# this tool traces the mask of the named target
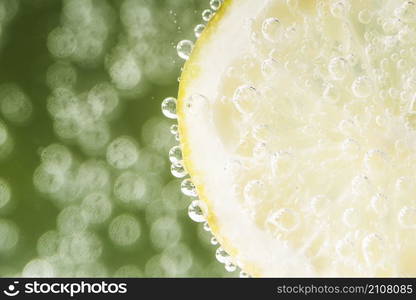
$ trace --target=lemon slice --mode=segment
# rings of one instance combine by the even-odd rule
[[[195,187],[211,230],[221,245],[216,255],[224,262],[236,264],[251,276],[416,276],[416,178],[414,170],[416,163],[416,5],[411,1],[364,1],[226,0],[197,41],[181,76],[177,110],[180,140],[184,164],[191,177],[184,183],[185,189]]]

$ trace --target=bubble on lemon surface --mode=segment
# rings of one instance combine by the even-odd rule
[[[186,179],[182,181],[181,186],[181,190],[184,195],[191,197],[196,197],[197,195],[196,187],[190,179]]]
[[[177,53],[179,57],[185,60],[188,60],[190,56],[194,46],[194,44],[192,41],[188,40],[181,40],[177,45],[176,47]]]
[[[352,90],[354,95],[359,98],[365,98],[369,96],[370,96],[373,91],[373,84],[371,80],[367,77],[366,76],[362,76],[355,79],[352,85]]]
[[[197,24],[194,28],[194,33],[196,38],[199,38],[204,30],[205,30],[206,26],[203,24]]]
[[[256,109],[260,100],[260,96],[258,92],[255,87],[247,85],[242,85],[244,86],[241,86],[236,89],[232,99],[235,106],[238,111],[244,115],[249,115],[253,113]]]
[[[50,278],[56,276],[54,266],[47,261],[47,260],[38,258],[32,260],[25,265],[22,272],[22,277],[41,277]]]
[[[188,216],[194,221],[200,223],[200,222],[204,222],[206,221],[206,217],[205,217],[207,210],[206,205],[203,201],[197,200],[193,200],[195,201],[192,201],[188,208]]]
[[[163,249],[171,245],[173,245],[179,242],[181,238],[182,234],[181,228],[178,222],[175,218],[168,216],[157,219],[151,226],[150,231],[150,235],[151,241],[154,247],[158,249]]]
[[[214,12],[210,9],[206,9],[202,12],[201,16],[202,14],[202,19],[207,22],[210,21],[214,14]]]
[[[130,137],[124,136],[115,139],[111,142],[107,148],[107,153],[106,155],[108,163],[112,166],[117,169],[126,169],[130,167],[136,163],[139,157],[139,154],[136,143]]]
[[[109,236],[112,242],[116,245],[123,247],[132,246],[138,241],[141,234],[141,227],[139,223],[136,218],[128,214],[124,214],[118,216],[112,220],[109,226],[108,230]]]
[[[176,108],[177,102],[176,98],[170,97],[163,99],[161,106],[163,115],[164,114],[167,118],[174,119],[178,118],[177,117],[176,112]]]
[[[401,208],[398,214],[398,220],[400,225],[404,228],[412,228],[412,229],[416,228],[416,207],[415,207],[406,206]]]
[[[21,88],[14,84],[3,84],[0,88],[0,110],[4,118],[9,121],[16,124],[24,124],[31,118],[33,110],[33,106],[28,97]]]
[[[0,210],[5,207],[10,203],[12,194],[11,193],[11,189],[9,184],[4,179],[0,178]]]
[[[180,163],[172,163],[171,168],[171,173],[174,177],[178,178],[182,178],[186,176],[188,174],[184,166]]]
[[[139,175],[133,172],[124,172],[115,180],[114,187],[114,193],[116,197],[124,203],[137,203],[143,198],[145,194],[147,189],[145,179]]]
[[[0,219],[0,253],[4,252],[8,253],[13,250],[16,246],[19,240],[19,235],[20,237],[18,226],[17,228],[16,224],[6,219]]]
[[[112,213],[113,207],[112,203],[107,195],[101,192],[94,192],[87,195],[83,200],[81,206],[82,214],[87,222],[91,224],[101,224],[108,220]]]
[[[268,18],[263,21],[262,26],[262,33],[265,39],[271,42],[278,42],[280,39],[282,35],[282,27],[279,19],[272,17],[273,18]]]

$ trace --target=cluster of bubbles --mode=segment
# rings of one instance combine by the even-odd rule
[[[207,220],[207,208],[205,202],[198,199],[198,195],[196,187],[190,178],[185,178],[188,174],[183,159],[182,150],[180,145],[176,145],[169,149],[168,155],[171,165],[171,172],[174,177],[182,180],[180,184],[180,189],[183,195],[191,198],[191,202],[188,207],[188,217],[195,222],[203,224],[202,229],[210,234],[211,230]],[[177,120],[177,113],[176,109],[177,103],[177,99],[173,97],[166,97],[161,104],[161,109],[164,116],[169,119],[173,120]],[[226,272],[235,272],[238,266],[221,246],[216,251],[215,256],[218,262],[224,264]],[[188,61],[193,49],[195,43],[190,40],[181,40],[176,47],[178,57]],[[223,0],[210,0],[210,8],[203,10],[202,15],[202,20],[208,22],[212,19],[216,11],[222,6]],[[205,24],[197,24],[194,29],[195,38],[199,38],[206,26]],[[170,128],[170,132],[174,136],[176,141],[179,141],[178,123],[173,123]],[[219,245],[217,240],[211,233],[210,245]],[[240,270],[240,277],[248,277],[249,275]]]
[[[22,192],[3,172],[0,178],[0,258],[13,256],[13,264],[0,262],[0,276],[51,277],[94,277],[113,276],[117,277],[210,276],[227,276],[223,270],[205,258],[205,254],[211,250],[209,235],[187,231],[186,202],[179,189],[180,181],[166,176],[167,162],[165,155],[178,137],[177,128],[161,117],[148,117],[132,126],[127,112],[133,108],[140,113],[147,105],[136,101],[150,100],[149,91],[154,85],[168,85],[176,75],[179,67],[173,59],[176,54],[172,44],[165,45],[167,40],[182,33],[177,28],[188,28],[194,21],[194,11],[199,6],[192,1],[168,1],[159,8],[154,2],[125,0],[116,6],[109,1],[83,0],[63,0],[59,24],[49,32],[46,46],[53,59],[45,74],[49,94],[45,102],[35,104],[30,92],[13,83],[0,85],[0,163],[12,161],[16,143],[26,143],[11,133],[22,128],[26,129],[39,117],[51,120],[54,137],[45,143],[43,139],[35,139],[38,162],[31,171],[29,188],[35,196],[29,205],[49,208],[48,228],[36,234],[36,246],[33,250],[25,239],[25,226],[13,220],[14,204],[27,205]],[[201,203],[195,200],[189,208],[189,215],[202,222]],[[184,177],[186,173],[178,157],[171,173]],[[181,13],[172,20],[165,20],[168,6]],[[18,254],[25,252],[30,261],[18,262]],[[37,216],[36,224],[42,224],[42,218]],[[17,1],[2,1],[1,5]]]

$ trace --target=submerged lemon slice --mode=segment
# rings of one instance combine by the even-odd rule
[[[232,261],[252,276],[416,276],[416,61],[416,5],[412,1],[282,0],[226,0],[196,43],[190,59],[186,62],[181,79],[177,110],[180,139],[184,162],[204,206],[208,223],[223,249],[231,255]]]

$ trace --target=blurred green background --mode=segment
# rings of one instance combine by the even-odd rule
[[[195,40],[194,27],[203,21],[200,14],[210,6],[208,0],[9,0],[0,0],[0,272],[0,276],[95,277],[111,276],[158,277],[235,276],[214,259],[215,247],[210,243],[211,235],[188,217],[187,210],[190,200],[180,193],[180,180],[172,177],[167,153],[176,142],[169,128],[175,121],[164,118],[160,110],[161,101],[166,97],[176,95],[182,61],[176,54],[176,44],[183,39]]]

